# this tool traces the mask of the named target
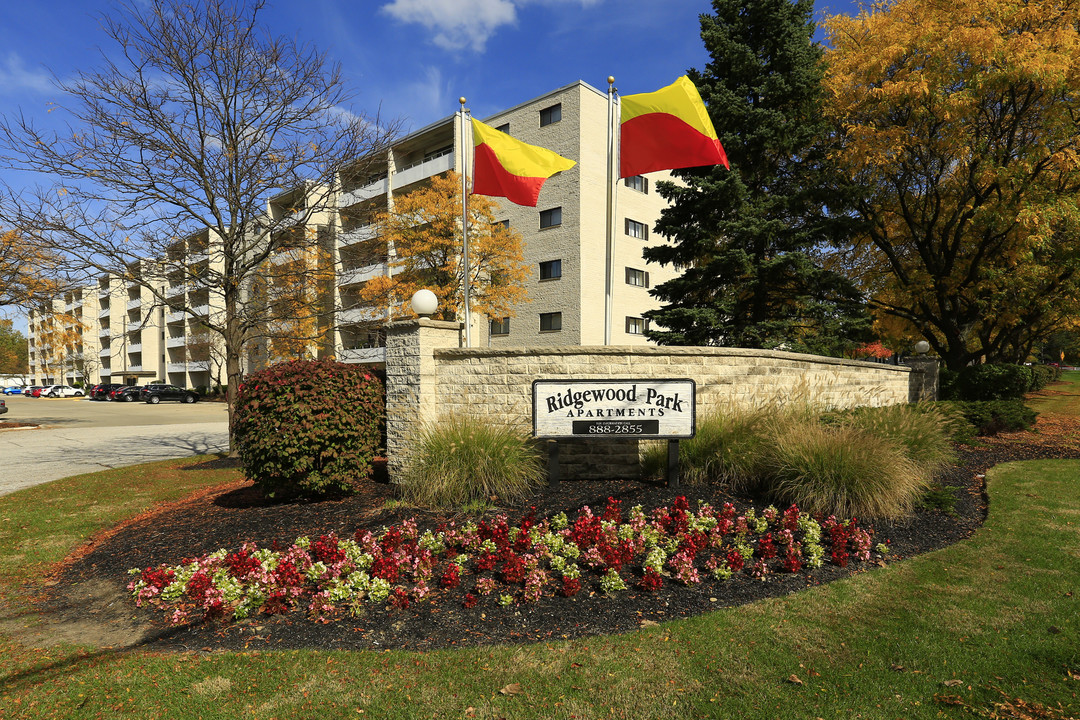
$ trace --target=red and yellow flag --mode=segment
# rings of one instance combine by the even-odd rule
[[[550,176],[573,167],[576,163],[549,150],[522,142],[472,118],[474,146],[473,194],[505,198],[519,205],[536,207],[541,187]]]
[[[652,93],[622,96],[621,104],[620,177],[631,177],[653,171],[721,164],[730,169],[726,154],[719,140],[707,111],[695,86],[685,75],[672,84]]]

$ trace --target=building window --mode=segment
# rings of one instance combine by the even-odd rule
[[[643,335],[648,330],[649,324],[647,319],[636,317],[628,317],[625,318],[625,330],[627,334],[634,335]]]
[[[626,284],[634,286],[646,288],[650,287],[649,280],[649,272],[632,268],[626,266],[625,271],[625,280]]]
[[[648,231],[647,226],[643,223],[626,218],[625,223],[625,230],[626,234],[632,237],[643,240],[647,240],[648,236]]]
[[[561,206],[547,210],[541,211],[539,216],[540,218],[540,228],[542,229],[561,225],[562,219]]]
[[[560,331],[562,328],[562,316],[561,312],[556,312],[552,313],[542,313],[539,315],[540,329],[541,332],[554,331]]]
[[[640,175],[629,177],[624,179],[625,186],[644,194],[648,194],[648,179]]]
[[[505,229],[509,229],[510,225],[510,220],[500,220],[492,223],[492,227],[500,226]]]
[[[544,261],[539,264],[539,280],[551,280],[561,278],[561,260]]]
[[[508,135],[510,134],[510,123],[505,123],[495,128],[498,131],[504,133]]]
[[[489,334],[493,336],[498,335],[508,335],[510,331],[510,319],[508,316],[503,318],[494,318],[489,320]]]
[[[431,151],[429,151],[424,154],[423,161],[426,162],[452,154],[454,146],[450,145]]]
[[[540,128],[561,121],[561,104],[557,104],[541,110],[540,113]]]

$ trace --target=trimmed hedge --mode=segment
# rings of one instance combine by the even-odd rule
[[[1027,366],[1011,364],[983,364],[969,366],[957,371],[941,370],[939,383],[941,400],[975,401],[1014,400],[1023,398],[1026,393],[1043,389],[1050,383],[1060,379],[1060,369],[1052,366],[1042,365]]]
[[[956,409],[974,428],[975,434],[979,436],[989,436],[1005,431],[1025,430],[1033,426],[1038,413],[1028,407],[1020,400],[997,400],[993,401],[945,401],[940,404]]]
[[[247,376],[238,395],[233,428],[234,437],[245,473],[268,498],[308,497],[352,491],[354,485],[370,477],[381,438],[381,426],[385,421],[385,403],[383,385],[369,367],[326,360],[281,363]]]

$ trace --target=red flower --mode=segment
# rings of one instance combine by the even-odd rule
[[[471,593],[466,593],[463,601],[463,605],[466,609],[470,609],[476,607],[478,603],[478,597]]]
[[[653,568],[647,568],[638,586],[647,591],[657,591],[662,585],[663,581],[662,576],[658,574]]]
[[[561,594],[565,597],[571,597],[577,594],[581,589],[581,584],[579,579],[564,576],[562,582],[562,586],[560,590]]]

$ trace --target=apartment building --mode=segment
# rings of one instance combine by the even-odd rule
[[[452,115],[399,139],[383,156],[364,163],[365,173],[343,175],[335,211],[312,215],[304,226],[290,229],[297,241],[283,244],[249,292],[267,307],[265,324],[243,359],[247,370],[295,356],[329,356],[348,362],[380,364],[385,360],[383,324],[389,319],[388,309],[368,306],[359,300],[359,287],[374,277],[390,273],[394,249],[377,237],[373,220],[379,211],[393,211],[395,200],[440,174],[464,168],[473,148],[462,148],[459,115]],[[526,287],[529,300],[515,307],[513,317],[472,317],[474,346],[492,347],[602,345],[605,340],[607,93],[578,81],[482,120],[518,139],[553,150],[578,164],[546,181],[536,209],[498,200],[498,219],[516,229],[524,238],[524,260],[531,271]],[[119,382],[139,384],[156,379],[190,387],[209,387],[224,381],[220,341],[205,330],[204,321],[223,310],[214,290],[199,281],[216,260],[213,234],[206,229],[170,246],[165,257],[128,267],[128,278],[101,277],[97,286],[73,291],[54,302],[51,312],[30,315],[30,374],[35,382]],[[671,176],[665,171],[618,181],[616,189],[612,345],[646,344],[644,312],[659,306],[647,290],[674,276],[675,270],[645,263],[641,251],[660,240],[650,232],[666,202],[655,192],[655,182]],[[308,189],[297,188],[268,199],[267,215],[277,221],[302,206]],[[272,309],[303,300],[317,306],[305,317]],[[166,303],[136,281],[135,277],[153,277]]]
[[[532,272],[526,286],[529,301],[514,307],[515,316],[503,318],[473,318],[474,345],[496,347],[579,345],[604,345],[606,263],[607,93],[579,81],[487,118],[484,122],[525,142],[545,147],[577,162],[574,167],[546,181],[536,209],[499,201],[499,217],[524,237],[524,259]],[[459,118],[456,114],[421,129],[395,143],[375,174],[344,179],[339,204],[337,248],[343,270],[338,287],[340,307],[349,308],[339,319],[337,343],[342,359],[379,363],[383,358],[378,326],[388,318],[384,311],[356,306],[356,288],[375,275],[387,273],[394,249],[378,243],[372,223],[376,212],[393,210],[395,198],[418,188],[430,178],[452,169],[460,171],[473,148],[461,148]],[[671,177],[666,171],[619,181],[616,190],[612,345],[646,344],[644,312],[659,305],[648,293],[649,288],[674,276],[675,270],[644,263],[643,248],[659,241],[650,231],[666,203],[655,191],[655,181]]]

